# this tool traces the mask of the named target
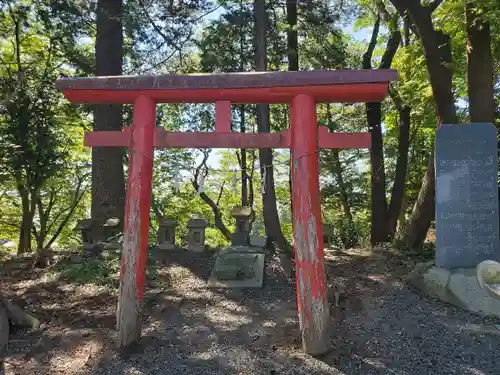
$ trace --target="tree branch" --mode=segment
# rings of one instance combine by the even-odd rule
[[[231,233],[224,223],[222,217],[222,215],[218,206],[204,191],[198,194],[202,200],[210,207],[213,213],[214,217],[214,224],[220,231],[229,242],[231,239]],[[195,191],[199,191],[200,185],[199,187],[198,179],[202,168],[205,167],[204,177],[208,176],[208,168],[206,164],[209,156],[209,152],[205,152],[204,157],[201,163],[196,167],[193,180],[191,182],[193,187]]]
[[[363,55],[362,65],[363,69],[370,69],[372,68],[371,61],[375,47],[376,47],[380,26],[380,14],[377,14],[377,16],[373,29],[372,34],[367,50]]]
[[[442,4],[444,0],[435,0],[431,2],[426,6],[431,10],[429,11],[433,12]]]

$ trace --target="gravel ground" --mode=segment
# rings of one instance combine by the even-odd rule
[[[234,375],[301,374],[319,375],[392,374],[412,375],[449,374],[500,375],[500,334],[486,334],[468,331],[467,324],[496,324],[500,322],[483,319],[427,298],[412,290],[396,277],[396,270],[405,266],[395,257],[358,250],[328,256],[328,267],[330,288],[344,293],[340,308],[332,308],[332,351],[318,360],[302,354],[297,320],[294,283],[283,278],[273,262],[269,262],[266,272],[265,287],[261,290],[216,290],[204,288],[214,260],[208,255],[185,253],[168,255],[168,265],[160,270],[160,277],[170,278],[171,287],[167,290],[148,294],[146,301],[147,320],[144,325],[142,345],[137,352],[124,359],[113,352],[113,320],[115,296],[107,292],[105,303],[89,305],[71,305],[73,310],[86,311],[79,320],[61,315],[59,321],[50,323],[42,333],[18,333],[13,336],[7,359],[7,374],[99,374],[106,375],[173,374],[230,374]],[[61,292],[67,303],[74,303],[67,288]]]

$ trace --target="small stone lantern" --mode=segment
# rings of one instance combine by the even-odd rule
[[[188,240],[188,247],[187,245],[188,250],[197,252],[201,252],[205,250],[205,230],[209,223],[205,220],[200,218],[192,218],[187,222],[188,234],[187,238]]]
[[[95,245],[94,224],[93,219],[83,219],[78,221],[76,227],[75,225],[74,231],[80,231],[81,233],[82,245],[84,250],[93,249]]]
[[[157,235],[157,245],[158,249],[163,250],[173,250],[177,248],[175,241],[175,234],[178,223],[176,220],[170,219],[162,219],[159,224]]]
[[[323,224],[323,247],[326,248],[330,248],[333,246],[334,238],[334,226],[331,224]]]
[[[103,229],[104,241],[106,244],[106,248],[114,248],[119,249],[120,245],[118,241],[118,234],[122,231],[122,227],[120,219],[115,217],[107,219],[103,225]]]
[[[249,236],[250,232],[250,217],[252,211],[250,207],[234,207],[231,213],[236,220],[236,229],[232,236],[231,241],[233,246],[247,246],[250,244],[250,240]]]

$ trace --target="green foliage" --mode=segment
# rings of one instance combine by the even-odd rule
[[[38,247],[76,247],[80,240],[72,230],[77,219],[89,216],[90,198],[90,151],[82,146],[83,129],[90,129],[92,107],[70,105],[52,84],[59,75],[88,76],[95,72],[94,54],[96,1],[63,1],[0,0],[0,239],[18,242],[23,219],[32,215],[29,240]],[[227,0],[215,2],[201,0],[162,2],[152,0],[124,1],[125,72],[136,74],[249,71],[254,70],[254,19],[252,2]],[[347,29],[371,32],[377,14],[381,14],[382,24],[373,57],[374,67],[384,53],[395,12],[389,1],[354,0],[329,2],[298,2],[298,32],[300,69],[358,69],[368,42],[348,34]],[[320,151],[322,208],[324,222],[333,223],[339,246],[350,242],[367,243],[370,233],[370,161],[368,152],[359,150]],[[418,37],[410,31],[395,55],[392,68],[399,70],[400,80],[393,86],[403,103],[411,108],[410,152],[406,184],[407,212],[413,208],[434,142],[436,126],[435,102],[427,71],[427,61]],[[212,210],[200,197],[193,185],[193,175],[203,158],[202,150],[155,150],[150,240],[154,242],[159,218],[168,217],[178,220],[178,243],[187,235],[186,222],[195,214],[210,222],[205,234],[209,247],[226,246],[227,240],[216,227]],[[465,2],[455,0],[442,3],[433,13],[434,25],[452,38],[454,89],[460,120],[467,121],[467,80]],[[204,188],[208,197],[216,203],[226,228],[235,230],[230,208],[241,204],[241,170],[235,149],[211,153]],[[214,111],[213,104],[170,104],[157,107],[157,125],[171,131],[214,131]],[[266,2],[268,14],[267,49],[269,70],[286,70],[288,63],[286,32],[288,28],[284,1]],[[346,104],[318,104],[318,121],[333,131],[367,131],[365,106]],[[384,158],[389,199],[394,179],[399,139],[399,113],[391,98],[383,101]],[[292,241],[292,220],[288,180],[289,151],[275,150],[275,186],[279,216],[285,236]],[[65,277],[82,282],[116,283],[118,258],[111,257],[102,262],[76,264],[61,271]],[[247,169],[253,185],[255,218],[253,231],[263,234],[261,177],[255,151],[247,150]],[[491,1],[476,0],[469,3],[477,20],[491,22],[493,56],[500,56],[498,10]],[[256,131],[256,106],[246,105],[242,115],[240,106],[233,105],[233,131]],[[287,105],[271,105],[271,131],[279,131],[289,127],[289,109]],[[131,106],[124,106],[124,124],[131,125]],[[495,60],[494,82],[498,82],[500,66]],[[397,26],[405,34],[401,18]],[[383,12],[391,15],[390,23]]]

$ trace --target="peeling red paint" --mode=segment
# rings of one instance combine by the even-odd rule
[[[171,90],[167,89],[135,90],[95,89],[64,89],[64,96],[73,103],[108,104],[124,103],[132,105],[139,96],[147,96],[157,103],[213,103],[217,101],[229,101],[234,104],[288,103],[297,95],[306,93],[315,97],[318,102],[359,102],[382,101],[387,94],[388,81],[377,83],[372,83],[332,85],[319,85],[265,88],[233,89],[215,89]]]
[[[317,355],[325,353],[328,349],[329,338],[326,324],[329,314],[327,305],[323,256],[322,233],[322,227],[320,203],[318,146],[319,140],[316,112],[316,102],[313,96],[299,95],[291,102],[291,135],[292,165],[292,190],[294,206],[293,214],[294,230],[294,236],[296,249],[297,295],[303,347],[306,353]]]
[[[222,132],[219,127],[215,132],[191,132],[187,133],[179,132],[167,132],[161,128],[155,128],[154,146],[158,148],[279,148],[290,148],[291,142],[290,131],[286,130],[281,132],[271,133],[238,133]],[[340,132],[332,133],[328,133],[323,130],[320,135],[319,142],[319,147],[328,149],[333,148],[369,148],[371,143],[371,136],[369,132],[349,133],[344,133]],[[130,127],[124,127],[124,131],[88,132],[85,133],[84,144],[90,147],[100,146],[115,147],[127,147],[130,142]],[[326,127],[319,127],[320,131]]]
[[[140,310],[145,280],[145,267],[147,262],[148,250],[149,214],[152,190],[153,146],[154,129],[156,116],[156,104],[146,97],[139,97],[134,105],[134,115],[129,147],[130,149],[129,172],[125,212],[125,222],[119,297],[117,316],[117,324],[118,334],[117,341],[119,347],[126,347],[139,339],[140,333]]]

